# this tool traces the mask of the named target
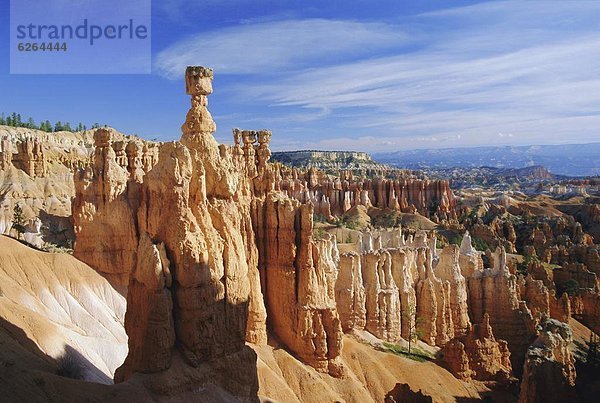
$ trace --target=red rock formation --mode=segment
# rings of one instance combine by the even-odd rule
[[[596,333],[600,333],[600,294],[587,290],[585,291],[581,291],[578,295],[571,297],[571,311],[573,316],[587,326]]]
[[[266,343],[266,317],[258,270],[259,257],[251,218],[252,192],[251,182],[244,169],[235,163],[229,150],[218,146],[212,135],[214,124],[207,109],[207,96],[212,90],[212,70],[190,67],[186,73],[187,92],[192,96],[192,105],[183,128],[182,143],[168,143],[161,146],[159,161],[145,176],[141,185],[139,205],[137,209],[137,231],[140,235],[135,268],[131,275],[126,326],[129,337],[130,352],[117,377],[118,381],[125,380],[135,372],[153,372],[168,369],[175,345],[188,364],[195,367],[220,358],[243,354],[245,340],[260,344]],[[134,169],[140,169],[138,147],[129,156],[135,158]]]
[[[2,138],[0,141],[0,170],[6,170],[13,166],[12,163],[12,149],[10,141],[8,139]]]
[[[449,305],[452,321],[454,327],[453,332],[455,336],[460,336],[465,334],[468,330],[470,323],[468,314],[467,295],[466,281],[461,272],[459,261],[460,252],[458,246],[451,245],[444,248],[440,254],[438,263],[435,266],[435,272],[440,278],[444,282],[449,285],[450,292]]]
[[[368,231],[363,233],[359,242],[362,252],[360,256],[354,252],[342,255],[340,273],[336,287],[339,298],[337,302],[344,330],[361,329],[366,319],[365,329],[381,339],[397,342],[401,337],[407,339],[415,336],[415,323],[423,340],[433,345],[443,345],[456,335],[464,335],[471,325],[468,314],[466,281],[459,268],[459,249],[455,247],[446,247],[439,256],[432,257],[435,250],[435,234],[429,242],[423,231],[415,237],[404,238],[399,230],[387,231]]]
[[[365,286],[366,302],[366,329],[376,336],[384,340],[395,341],[399,340],[401,336],[401,314],[399,293],[392,274],[392,261],[390,253],[386,251],[376,251],[362,255],[362,266],[363,278]]]
[[[511,377],[512,369],[510,361],[510,355],[506,341],[495,339],[489,321],[489,315],[485,313],[482,323],[474,325],[466,335],[452,340],[443,346],[439,354],[442,364],[448,368],[457,378],[465,380],[474,379],[482,381],[493,381],[506,382]]]
[[[410,178],[392,179],[377,178],[373,179],[360,179],[356,178],[349,180],[344,177],[332,179],[325,175],[313,169],[305,171],[281,168],[279,174],[282,178],[280,188],[292,197],[304,203],[311,201],[315,206],[315,212],[326,217],[341,216],[354,206],[359,205],[386,208],[412,213],[417,212],[428,217],[436,213],[440,219],[456,219],[456,201],[447,181],[437,180],[422,180]]]
[[[135,265],[135,256],[138,245],[138,238],[136,227],[135,209],[139,196],[139,187],[130,179],[128,174],[116,161],[116,156],[111,144],[111,132],[106,129],[99,129],[94,133],[95,147],[93,166],[81,171],[75,175],[76,196],[72,206],[76,241],[74,247],[74,256],[83,261],[106,276],[114,285],[127,286],[129,279],[129,274]]]
[[[469,306],[471,314],[471,319],[475,322],[482,322],[485,313],[489,314],[490,322],[495,336],[507,341],[511,354],[512,367],[517,373],[522,366],[528,346],[534,340],[536,333],[536,321],[524,301],[520,300],[520,296],[516,277],[510,274],[506,265],[506,258],[504,250],[499,249],[493,254],[494,264],[493,268],[477,271],[468,279],[469,291]]]
[[[30,177],[45,177],[48,173],[48,167],[43,144],[37,139],[27,138],[16,143],[17,149],[17,153],[12,156],[12,161],[14,166],[26,172]]]
[[[361,330],[365,328],[366,322],[365,293],[365,288],[363,284],[363,279],[361,267],[361,258],[359,254],[355,253],[349,253],[340,256],[339,271],[337,280],[335,286],[335,298],[342,328],[344,332],[348,332],[353,329],[357,329]]]
[[[125,320],[126,329],[129,339],[129,351],[126,360],[115,374],[115,381],[120,382],[130,377],[133,372],[155,372],[168,369],[171,364],[171,351],[175,342],[175,331],[173,317],[173,301],[170,289],[172,285],[172,276],[170,272],[170,264],[164,244],[154,245],[148,235],[144,234],[140,240],[136,267],[132,273],[128,290],[128,299],[135,302],[128,305]]]
[[[337,266],[339,258],[334,238],[330,237],[316,241],[312,239],[313,210],[311,205],[303,205],[276,192],[270,192],[264,200],[256,202],[254,214],[259,243],[261,274],[267,309],[269,326],[281,341],[296,355],[305,362],[319,370],[337,376],[341,375],[342,368],[338,358],[341,348],[342,331],[336,307],[335,296],[335,283],[337,275]]]
[[[589,289],[596,292],[600,290],[597,277],[595,273],[589,271],[583,263],[567,263],[553,271],[553,278],[556,285],[559,289],[564,288],[565,283],[570,280],[575,280],[580,288]]]

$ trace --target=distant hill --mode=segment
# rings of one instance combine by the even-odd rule
[[[549,172],[545,167],[537,165],[527,167],[512,169],[499,169],[497,174],[506,177],[527,178],[537,180],[551,180],[556,178],[556,176]]]
[[[433,168],[442,169],[456,167],[468,168],[479,167],[490,167],[508,169],[525,167],[544,166],[553,174],[573,176],[593,176],[600,175],[600,143],[589,143],[587,144],[550,145],[518,146],[494,146],[467,148],[426,149],[378,153],[373,154],[373,159],[378,162],[400,168],[413,169],[420,169]]]
[[[351,170],[364,169],[387,169],[388,167],[374,161],[368,153],[352,151],[329,151],[307,150],[299,150],[301,151],[272,152],[271,161],[278,161],[292,167],[310,168],[314,167],[322,170],[335,169]]]

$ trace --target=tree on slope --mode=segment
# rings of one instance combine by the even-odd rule
[[[25,230],[25,222],[22,208],[21,208],[20,204],[15,204],[14,208],[13,209],[13,213],[12,228],[16,230],[17,232],[17,239],[20,239]]]

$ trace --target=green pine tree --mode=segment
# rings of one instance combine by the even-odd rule
[[[63,131],[64,129],[62,124],[61,121],[57,121],[55,124],[54,128],[54,132],[56,132]]]
[[[22,234],[25,230],[24,226],[25,222],[22,208],[19,204],[15,204],[13,208],[13,213],[12,228],[16,230],[18,235],[17,234],[17,239],[20,239]]]

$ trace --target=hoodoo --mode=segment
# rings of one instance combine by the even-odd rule
[[[113,356],[102,373],[114,373],[115,391],[140,391],[157,399],[196,400],[201,392],[216,401],[275,399],[286,401],[394,401],[409,399],[432,401],[479,397],[501,387],[517,400],[517,377],[521,378],[519,402],[533,402],[546,392],[568,400],[575,395],[576,370],[571,346],[575,337],[568,324],[597,326],[598,310],[597,252],[581,225],[569,224],[571,238],[557,235],[568,225],[559,219],[530,229],[529,246],[521,261],[510,254],[523,239],[514,231],[520,220],[503,221],[513,201],[500,197],[501,206],[480,207],[491,219],[487,224],[449,189],[449,181],[404,175],[398,170],[371,179],[352,171],[326,173],[313,167],[306,169],[271,162],[271,130],[233,129],[233,145],[218,144],[213,135],[217,128],[208,109],[208,98],[213,90],[213,70],[190,65],[185,72],[186,93],[192,98],[179,141],[156,143],[125,136],[109,128],[98,128],[81,136],[91,158],[62,159],[61,169],[74,169],[72,213],[75,241],[72,254],[102,275],[101,287],[112,287],[108,297],[128,301],[123,324],[109,322],[128,334],[126,359],[118,368]],[[0,140],[0,168],[5,178],[24,177],[36,184],[54,179],[48,157],[57,151],[28,136],[21,141]],[[5,211],[1,222],[3,231],[13,225]],[[564,264],[560,267],[547,267],[558,255]],[[42,212],[45,203],[31,202]],[[400,226],[404,218],[415,225]],[[43,305],[53,305],[42,294]]]

